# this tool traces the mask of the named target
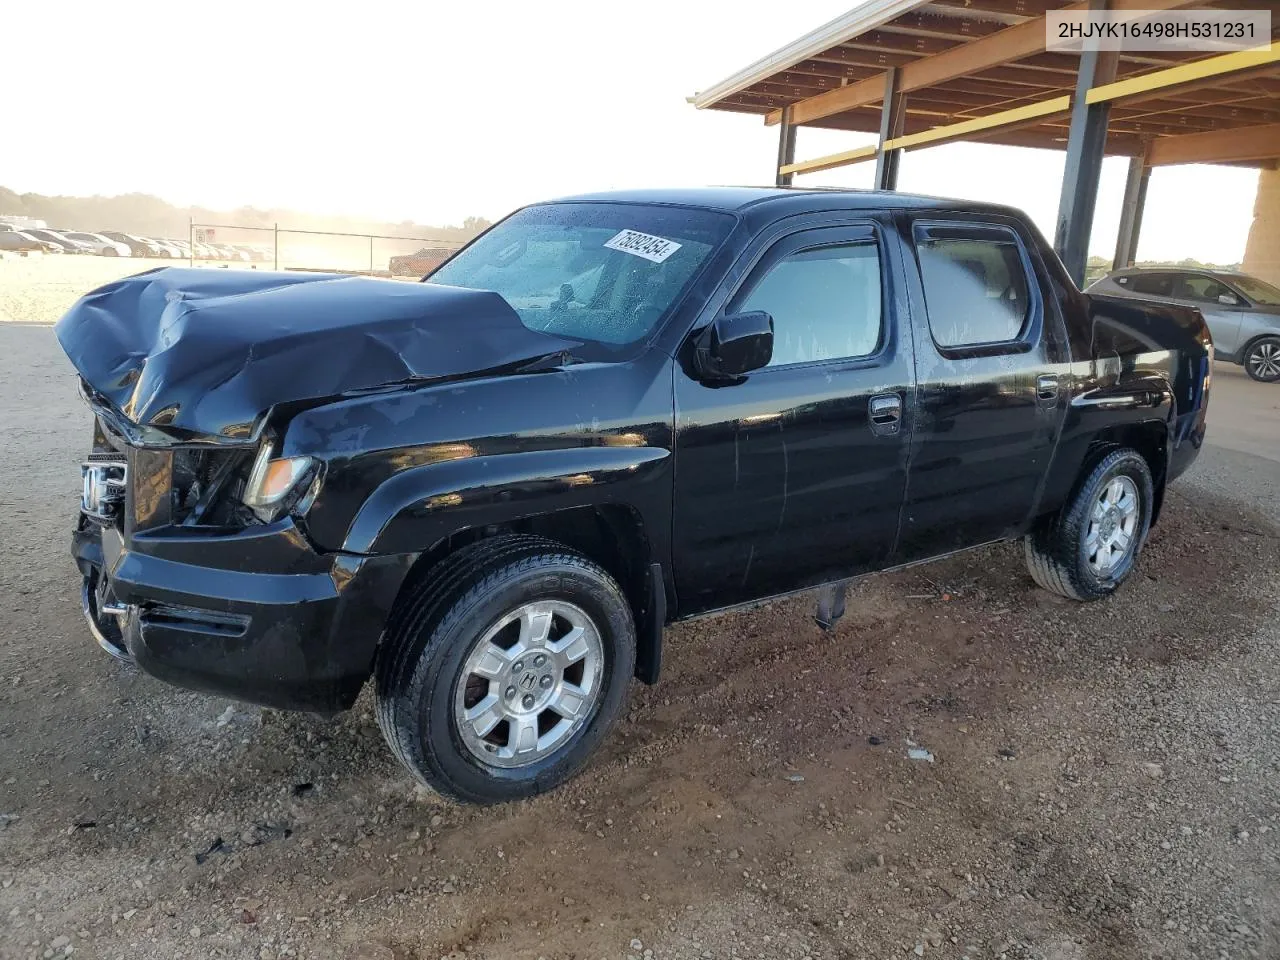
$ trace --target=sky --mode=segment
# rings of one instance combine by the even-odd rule
[[[450,3],[371,0],[341,4],[224,0],[217,3],[66,0],[4,5],[7,75],[39,77],[39,81],[0,93],[0,184],[21,192],[80,195],[146,192],[180,205],[277,207],[444,225],[475,215],[495,219],[525,202],[602,189],[772,182],[778,133],[754,116],[695,110],[685,99],[846,10],[851,0],[790,0],[786,5],[748,0],[648,0],[643,5],[559,0]],[[1150,183],[1138,258],[1236,262],[1244,255],[1258,172],[1242,168],[1190,166],[1156,169]],[[1047,236],[1053,233],[1063,159],[1060,152],[957,143],[911,153],[902,159],[900,190],[1012,204],[1027,211]],[[1126,160],[1110,157],[1104,167],[1090,251],[1110,256],[1117,232]],[[800,129],[798,160],[874,142],[871,135]],[[873,163],[796,178],[796,185],[870,186]]]

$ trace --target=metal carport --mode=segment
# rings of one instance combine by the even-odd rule
[[[895,189],[901,152],[962,140],[1067,150],[1054,243],[1073,278],[1082,281],[1102,159],[1106,154],[1130,157],[1115,263],[1119,267],[1133,262],[1150,168],[1170,163],[1223,163],[1275,168],[1280,154],[1280,44],[1224,53],[1199,51],[1066,53],[1046,50],[1046,12],[1062,10],[1170,10],[1192,6],[1187,0],[1099,0],[1070,4],[1046,0],[871,0],[690,98],[697,108],[762,114],[766,124],[779,126],[777,183],[790,184],[792,176],[874,159],[878,189]],[[878,134],[878,144],[796,161],[795,132],[801,125]],[[1274,40],[1280,25],[1278,0],[1199,4],[1198,9],[1271,10]]]

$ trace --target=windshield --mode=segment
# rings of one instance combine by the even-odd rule
[[[1247,298],[1256,304],[1272,306],[1280,306],[1280,289],[1255,278],[1242,276],[1234,276],[1229,279]]]
[[[527,328],[560,336],[618,346],[634,343],[648,336],[678,299],[695,274],[733,227],[733,217],[705,210],[615,203],[568,203],[528,207],[512,215],[431,273],[429,282],[496,292],[511,305]]]

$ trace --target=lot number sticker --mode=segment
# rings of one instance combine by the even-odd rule
[[[681,247],[680,243],[632,230],[622,230],[603,245],[607,248],[635,255],[655,263],[662,263]]]

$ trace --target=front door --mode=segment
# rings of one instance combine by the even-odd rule
[[[673,540],[675,578],[682,613],[694,613],[795,590],[882,566],[893,556],[905,486],[912,386],[909,338],[901,337],[897,320],[905,294],[898,260],[882,225],[870,221],[835,227],[795,230],[769,243],[739,286],[727,300],[727,313],[766,310],[775,320],[772,363],[731,385],[702,383],[689,365],[687,344],[675,369],[676,469]]]
[[[1172,298],[1182,304],[1194,306],[1200,310],[1210,330],[1216,352],[1233,356],[1239,353],[1242,346],[1240,335],[1244,307],[1238,295],[1224,284],[1210,277],[1199,274],[1175,274],[1172,286]]]

